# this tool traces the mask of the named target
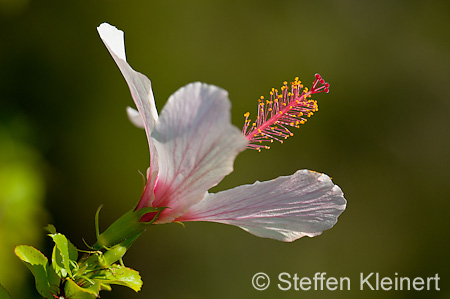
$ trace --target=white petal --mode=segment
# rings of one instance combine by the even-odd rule
[[[126,60],[124,40],[124,35],[123,31],[119,30],[115,27],[103,22],[97,29],[100,36],[111,55],[119,68],[129,87],[133,99],[141,117],[141,121],[133,122],[136,124],[143,125],[145,129],[148,141],[150,154],[150,166],[148,182],[145,188],[144,193],[139,204],[139,207],[150,205],[153,200],[153,185],[155,181],[158,170],[158,158],[156,150],[153,145],[150,136],[158,119],[158,116],[150,81],[147,77],[140,73],[133,70]]]
[[[247,142],[241,131],[231,124],[230,110],[231,105],[226,91],[218,87],[197,82],[187,85],[176,92],[170,97],[162,111],[158,122],[152,134],[152,138],[159,155],[159,169],[158,180],[155,190],[155,200],[152,206],[163,206],[171,208],[163,211],[157,222],[169,222],[183,213],[191,206],[201,200],[208,189],[214,186],[222,180],[224,176],[232,172],[234,160],[238,153],[245,149]]]
[[[140,73],[133,70],[126,60],[125,52],[124,37],[123,31],[117,29],[117,28],[106,23],[102,23],[97,29],[102,40],[121,71],[128,85],[134,101],[138,110],[141,115],[144,122],[148,137],[149,139],[151,133],[158,118],[157,112],[150,81],[147,77]]]
[[[125,49],[124,44],[124,35],[123,31],[119,30],[115,27],[107,23],[102,23],[97,29],[102,39],[105,43],[110,51],[116,55],[120,59],[126,61]]]
[[[340,188],[332,182],[328,176],[307,170],[299,170],[295,174],[278,178],[274,180],[263,182],[257,182],[252,185],[245,185],[232,189],[214,194],[207,194],[203,200],[190,208],[188,212],[175,220],[180,221],[209,221],[235,225],[257,236],[284,241],[293,241],[304,236],[312,237],[318,235],[323,231],[331,228],[337,221],[337,217],[345,210],[346,201]]]
[[[140,128],[144,129],[145,127],[144,121],[138,111],[130,107],[126,107],[127,115],[131,123],[137,127]]]

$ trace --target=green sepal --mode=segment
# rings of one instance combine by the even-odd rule
[[[73,278],[73,274],[71,268],[71,261],[76,262],[78,257],[78,252],[75,246],[62,234],[58,233],[54,234],[49,234],[55,243],[53,250],[52,257],[52,265],[56,272],[62,279],[68,275]]]
[[[109,266],[118,261],[123,257],[128,249],[126,246],[122,246],[122,243],[112,247],[112,248],[107,250],[103,255],[103,265],[105,266]]]
[[[5,299],[11,299],[10,295],[9,294],[5,288],[0,284],[0,298]]]
[[[122,216],[112,224],[102,233],[97,237],[97,242],[93,246],[94,250],[99,250],[106,247],[111,247],[120,243],[125,240],[132,238],[136,238],[145,231],[149,224],[153,223],[159,216],[159,215],[166,207],[147,207],[137,210],[133,210],[129,211]],[[146,214],[151,212],[155,212],[157,213],[151,221],[147,222],[140,222],[141,217]]]
[[[138,233],[133,236],[132,236],[127,239],[122,241],[121,243],[116,245],[111,248],[108,248],[106,252],[103,255],[103,257],[104,265],[109,266],[118,261],[122,259],[126,252],[140,235],[142,233]]]
[[[92,285],[86,288],[78,285],[72,280],[71,279],[67,279],[65,285],[64,291],[65,295],[66,298],[75,299],[93,299],[97,298],[100,291],[100,283],[96,282]]]
[[[141,277],[138,271],[133,269],[116,264],[114,264],[109,268],[104,270],[104,273],[102,273],[102,277],[97,279],[97,280],[101,282],[102,286],[105,285],[107,286],[111,284],[120,285],[128,287],[132,289],[136,292],[140,291],[143,284]]]
[[[52,267],[50,267],[48,263],[48,259],[38,250],[31,246],[24,245],[16,246],[14,251],[18,258],[22,260],[32,273],[35,279],[36,288],[40,295],[46,298],[53,298],[53,294],[59,294],[59,289],[60,279],[55,272]]]

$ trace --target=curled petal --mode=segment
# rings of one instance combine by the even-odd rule
[[[247,141],[238,129],[231,124],[230,110],[231,105],[226,91],[215,86],[198,82],[189,84],[175,92],[168,100],[161,113],[160,118],[152,134],[152,138],[159,156],[159,170],[158,179],[155,189],[155,199],[153,207],[170,207],[163,211],[157,222],[162,223],[171,221],[186,211],[190,207],[201,200],[206,192],[222,180],[224,176],[232,172],[234,160],[238,153],[245,149]]]
[[[144,75],[133,70],[126,60],[124,41],[124,35],[123,31],[119,30],[115,27],[103,22],[97,29],[101,38],[123,75],[130,89],[134,101],[138,110],[141,115],[145,125],[148,137],[153,129],[158,117],[150,80]]]
[[[130,107],[127,107],[126,112],[127,110],[127,115],[131,123],[137,127],[143,129],[145,129],[145,124],[141,116],[138,111]]]
[[[214,194],[207,194],[203,200],[191,207],[187,213],[180,217],[175,221],[209,221],[223,223],[237,226],[257,236],[289,242],[305,236],[313,237],[318,235],[323,231],[331,228],[337,221],[338,216],[345,210],[346,201],[340,188],[332,182],[327,175],[305,170],[299,170],[295,174],[278,178],[274,180],[263,182],[256,182],[251,185],[245,185]]]
[[[149,171],[148,183],[143,196],[147,202],[153,201],[153,185],[155,181],[158,170],[158,160],[156,151],[151,141],[150,136],[158,119],[158,115],[151,86],[150,80],[144,75],[133,70],[126,60],[124,40],[124,33],[115,27],[103,22],[97,29],[100,36],[104,43],[120,70],[128,85],[134,101],[140,115],[140,121],[136,114],[132,112],[132,121],[135,125],[144,126],[149,144],[150,158],[150,165],[151,171]],[[128,113],[130,116],[130,111],[128,108]]]

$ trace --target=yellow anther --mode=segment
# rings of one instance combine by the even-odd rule
[[[287,85],[287,83],[289,82],[285,81],[284,80],[283,85]]]
[[[248,118],[250,114],[249,112],[248,112],[244,114],[244,117]]]

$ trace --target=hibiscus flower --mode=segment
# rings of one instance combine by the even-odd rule
[[[226,91],[216,86],[198,82],[189,84],[179,89],[170,97],[159,115],[156,108],[150,80],[142,74],[133,70],[126,60],[123,31],[103,22],[98,28],[99,34],[127,82],[137,109],[127,108],[130,120],[137,126],[145,129],[150,152],[150,164],[147,171],[147,182],[136,210],[148,207],[167,207],[158,216],[154,224],[193,221],[207,221],[235,225],[257,236],[284,241],[293,241],[304,236],[314,237],[333,226],[347,205],[341,190],[327,175],[307,170],[299,170],[292,175],[279,177],[274,180],[245,185],[217,193],[208,193],[209,189],[216,185],[227,175],[233,171],[233,164],[237,155],[247,148],[259,149],[267,147],[266,142],[281,141],[292,134],[286,127],[298,125],[317,109],[315,102],[309,99],[311,94],[321,91],[328,91],[328,86],[318,74],[311,90],[301,90],[302,86],[298,79],[293,82],[291,93],[283,87],[280,95],[273,89],[271,101],[259,105],[257,121],[251,126],[247,113],[243,132],[231,124],[230,110],[231,104]],[[148,213],[141,218],[142,223],[153,219],[156,213]]]

